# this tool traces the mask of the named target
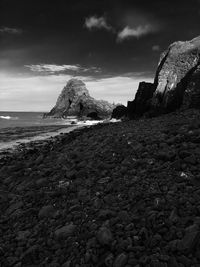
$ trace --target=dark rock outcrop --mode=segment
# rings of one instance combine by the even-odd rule
[[[97,100],[91,97],[88,90],[85,85],[81,80],[75,79],[71,79],[63,89],[60,95],[57,100],[56,104],[50,112],[44,115],[45,118],[49,116],[54,117],[58,117],[76,116],[80,117],[84,116],[89,117],[93,119],[102,119],[111,116],[112,112],[115,107],[116,106],[108,102],[103,100]]]
[[[185,108],[200,108],[200,36],[189,41],[184,42],[180,41],[171,44],[167,50],[162,53],[160,59],[153,84],[143,82],[140,84],[134,100],[128,103],[127,111],[128,117],[133,118],[140,116],[146,113],[153,115],[157,115],[173,111],[180,107]]]
[[[200,108],[200,65],[198,65],[194,72],[192,74],[189,83],[188,81],[187,87],[184,93],[183,102],[182,106],[185,108],[189,108],[193,107],[196,108]]]
[[[113,110],[112,114],[112,118],[119,119],[126,116],[127,114],[127,107],[126,107],[123,105],[119,105]]]
[[[144,82],[140,82],[135,98],[133,101],[130,101],[129,100],[127,110],[128,108],[128,117],[130,118],[134,118],[140,116],[149,110],[150,106],[150,101],[149,101],[153,96],[153,94],[155,90],[155,85],[151,83]]]

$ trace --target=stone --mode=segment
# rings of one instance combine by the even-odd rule
[[[195,224],[191,226],[187,228],[186,227],[186,232],[184,236],[180,241],[177,246],[177,248],[179,251],[192,252],[195,248],[200,239],[200,233],[198,225]]]
[[[120,118],[127,116],[127,107],[126,107],[123,105],[118,105],[118,106],[114,108],[112,114],[112,118],[118,119],[122,119]]]
[[[127,223],[130,222],[130,216],[127,211],[123,211],[123,210],[119,212],[118,215],[117,215],[120,220]]]
[[[98,231],[96,236],[99,243],[104,246],[105,245],[110,245],[113,240],[113,236],[111,232],[107,227],[103,226],[102,226]]]
[[[184,263],[184,266],[188,267],[192,266],[192,261],[190,259],[183,255],[182,255],[178,257],[179,263],[180,261],[183,265]]]
[[[153,267],[163,267],[162,263],[158,260],[156,259],[154,260],[152,260],[150,266]]]
[[[169,220],[173,223],[177,223],[179,219],[178,215],[177,214],[177,210],[175,207],[171,212],[169,218]]]
[[[168,264],[169,267],[180,267],[175,257],[170,257]]]
[[[120,253],[122,254],[119,254],[116,258],[114,262],[113,267],[124,267],[126,264],[128,260],[128,256],[124,253]]]
[[[18,258],[13,256],[9,256],[11,257],[7,257],[7,261],[9,264],[9,266],[13,266],[13,264],[15,264],[18,260]]]
[[[28,230],[24,230],[26,231],[20,231],[17,233],[17,237],[16,238],[18,241],[26,239],[30,236],[31,232]]]
[[[90,195],[88,191],[89,190],[83,189],[81,189],[78,193],[78,198],[79,200],[85,202],[83,201],[88,201],[90,199]]]
[[[63,266],[61,267],[70,267],[71,265],[71,261],[69,260],[67,261],[61,265]]]
[[[112,253],[111,253],[107,255],[104,262],[106,263],[104,264],[108,267],[112,267],[113,265],[114,257]]]
[[[20,210],[21,206],[22,208],[23,206],[24,205],[22,201],[18,201],[20,202],[13,203],[12,206],[11,204],[7,210],[7,214],[9,215],[12,214],[12,213],[17,211]]]
[[[116,214],[114,211],[107,209],[103,210],[105,209],[103,209],[99,211],[98,216],[100,219],[105,219],[103,220],[114,217]]]
[[[150,247],[152,247],[152,248],[156,246],[158,246],[162,239],[161,235],[157,234],[155,234],[151,239],[150,243]]]
[[[68,237],[73,235],[76,229],[76,226],[71,223],[72,224],[69,224],[57,229],[55,232],[55,235],[56,239],[64,239]]]
[[[192,155],[188,157],[183,158],[185,159],[183,160],[187,163],[194,165],[196,164],[196,159],[194,155]]]
[[[85,84],[80,80],[73,78],[68,81],[66,85],[63,89],[57,100],[56,104],[50,112],[44,115],[44,117],[53,117],[64,118],[68,116],[89,117],[93,119],[102,119],[110,117],[114,108],[116,107],[115,105],[103,100],[97,100],[90,96],[89,92]]]
[[[38,216],[40,219],[47,218],[51,218],[55,216],[56,212],[55,208],[51,205],[46,205],[48,206],[43,206],[40,210],[38,214]]]
[[[36,259],[38,258],[38,252],[40,251],[40,247],[38,245],[34,245],[32,246],[31,246],[23,253],[21,257],[22,261],[22,262],[26,267],[28,264],[29,263],[33,263],[35,260]]]
[[[36,185],[39,187],[45,186],[47,183],[48,182],[46,178],[41,178],[36,181]]]

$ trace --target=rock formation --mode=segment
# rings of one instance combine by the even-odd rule
[[[88,90],[85,85],[81,80],[75,79],[71,79],[63,89],[57,100],[56,104],[50,112],[44,115],[45,118],[49,116],[54,117],[58,117],[76,116],[80,117],[85,116],[89,117],[93,119],[101,119],[111,116],[112,112],[116,105],[111,104],[106,101],[102,100],[97,100],[91,97]]]
[[[112,118],[119,119],[123,117],[127,116],[127,107],[126,107],[123,105],[119,105],[113,110],[112,114]]]
[[[130,118],[134,118],[142,115],[147,112],[156,115],[162,113],[166,113],[175,110],[180,107],[185,108],[200,108],[200,36],[189,41],[184,42],[180,41],[174,43],[169,46],[167,50],[162,53],[160,59],[153,84],[143,82],[140,84],[134,100],[128,102],[127,113]]]
[[[199,59],[200,55],[200,36],[190,41],[182,42],[176,42],[170,45],[168,49],[161,55],[160,61],[156,75],[154,83],[156,89],[152,101],[152,106],[162,108],[167,111],[171,111],[174,110],[182,105],[185,92],[191,101],[187,101],[187,106],[193,106],[193,102],[191,94],[195,95],[198,89],[200,92],[199,82],[196,77],[199,75],[199,70],[198,72],[200,61]]]
[[[155,88],[154,84],[145,82],[140,82],[137,92],[133,101],[130,101],[129,100],[127,109],[128,109],[127,113],[129,118],[132,118],[140,116],[149,110],[150,106],[150,100],[153,96],[154,90],[155,92]]]

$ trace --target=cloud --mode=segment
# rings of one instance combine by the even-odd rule
[[[38,64],[34,65],[25,65],[25,67],[29,68],[31,71],[36,72],[48,74],[62,73],[67,71],[78,72],[93,72],[98,73],[96,72],[101,72],[101,69],[97,67],[93,67],[85,68],[77,64],[78,65],[65,65],[47,64]]]
[[[25,67],[29,68],[31,71],[36,72],[43,72],[50,73],[61,72],[67,70],[75,71],[79,71],[81,67],[78,65],[63,65],[47,64],[38,64],[34,65],[25,65]]]
[[[140,25],[134,28],[130,28],[129,26],[126,26],[123,30],[118,33],[117,39],[118,41],[122,41],[126,39],[128,39],[132,37],[138,38],[140,37],[154,32],[158,30],[157,29],[155,26],[148,24],[144,25]]]
[[[85,24],[84,24],[89,30],[96,29],[105,29],[109,31],[111,31],[113,29],[112,26],[111,26],[106,22],[106,18],[104,17],[91,16],[91,17],[86,18],[85,20]]]
[[[64,74],[58,75],[38,76],[40,75],[32,76],[19,76],[15,74],[5,73],[0,73],[0,104],[1,110],[32,111],[49,111],[55,104],[56,100],[62,89],[66,85],[67,81],[73,77],[73,75],[68,75]],[[132,100],[137,90],[139,82],[142,80],[151,81],[152,83],[152,78],[138,76],[133,73],[132,77],[120,76],[122,75],[117,76],[95,79],[88,76],[76,76],[76,78],[80,79],[87,84],[86,85],[92,97],[99,99],[109,100],[109,102],[122,103],[126,105],[128,100]]]
[[[122,76],[122,75],[104,78],[98,79],[97,80],[85,81],[88,89],[92,96],[96,98],[97,99],[102,99],[106,100],[110,102],[121,103],[125,105],[127,105],[127,101],[132,100],[134,99],[136,92],[138,88],[139,82],[141,82],[141,79],[151,83],[153,79],[144,76],[142,77],[135,77],[133,72],[132,77]]]
[[[158,45],[153,45],[152,47],[152,51],[160,51],[160,46]]]
[[[17,35],[22,34],[23,30],[18,28],[3,27],[0,28],[0,33],[5,34],[16,34]]]

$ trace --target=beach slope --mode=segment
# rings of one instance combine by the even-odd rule
[[[155,118],[93,126],[55,137],[51,142],[43,143],[7,156],[0,161],[0,207],[1,211],[0,224],[0,261],[3,266],[49,266],[54,267],[81,266],[121,266],[198,266],[200,262],[199,248],[200,234],[200,208],[199,203],[200,181],[199,171],[200,167],[200,112],[192,109],[182,112],[176,112]]]

